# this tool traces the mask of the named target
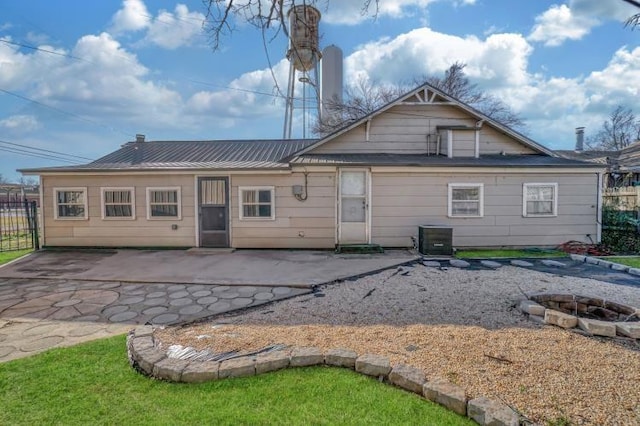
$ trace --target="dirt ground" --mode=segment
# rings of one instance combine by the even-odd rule
[[[156,337],[164,348],[174,344],[221,352],[233,350],[252,351],[274,344],[328,348],[349,348],[360,354],[371,353],[388,356],[393,363],[404,363],[423,369],[428,379],[443,378],[465,388],[468,397],[484,396],[504,401],[532,422],[539,423],[567,420],[574,424],[611,425],[640,425],[640,345],[631,339],[609,339],[589,337],[554,327],[537,325],[518,312],[514,306],[528,294],[544,291],[592,296],[640,307],[640,287],[622,286],[588,279],[548,274],[514,267],[504,267],[496,271],[428,268],[418,265],[389,270],[374,275],[321,288],[318,294],[301,296],[190,326],[157,330]]]

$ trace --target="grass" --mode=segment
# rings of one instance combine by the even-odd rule
[[[346,369],[315,367],[285,370],[248,378],[230,379],[199,384],[176,384],[154,380],[134,372],[128,365],[124,335],[67,348],[55,349],[32,357],[0,364],[0,425],[62,424],[133,424],[137,425],[192,424],[256,425],[273,424],[301,425],[312,424],[411,424],[472,425],[471,421],[424,400],[416,395],[394,388]]]
[[[626,257],[608,256],[606,257],[602,257],[602,259],[616,263],[626,265],[635,268],[640,268],[640,256]]]
[[[559,250],[549,249],[535,249],[509,249],[487,250],[460,250],[456,252],[456,257],[461,258],[481,258],[485,259],[490,258],[537,258],[564,257],[568,255],[564,252]]]
[[[3,252],[0,252],[0,265],[7,263],[11,261],[27,254],[33,251],[33,249],[22,249],[24,250],[19,250]]]

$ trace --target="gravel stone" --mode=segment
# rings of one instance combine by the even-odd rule
[[[567,276],[564,269],[557,269],[559,275],[506,265],[496,270],[446,269],[415,267],[407,277],[397,273],[395,268],[353,280],[321,287],[325,297],[317,298],[307,294],[241,312],[229,313],[210,322],[156,330],[153,336],[164,345],[179,344],[200,349],[214,348],[218,352],[228,350],[255,351],[273,344],[318,347],[326,354],[334,348],[349,348],[359,354],[374,354],[387,357],[393,365],[406,364],[427,372],[430,380],[447,380],[463,387],[470,399],[486,396],[502,401],[518,410],[535,424],[546,424],[564,416],[573,424],[639,424],[635,402],[640,400],[640,358],[637,344],[627,339],[612,341],[587,337],[555,327],[541,326],[511,307],[523,299],[523,294],[553,293],[585,295],[640,308],[640,286],[622,286],[587,278]],[[497,361],[486,355],[507,359],[513,363]],[[211,335],[212,339],[196,339],[200,335]],[[593,382],[597,373],[597,386],[584,386]],[[212,328],[222,318],[225,324]],[[363,301],[362,297],[372,290],[371,294]]]

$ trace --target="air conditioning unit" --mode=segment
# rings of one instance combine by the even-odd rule
[[[444,255],[448,256],[453,255],[452,234],[453,229],[450,227],[423,225],[418,228],[418,246],[420,254],[432,256]]]

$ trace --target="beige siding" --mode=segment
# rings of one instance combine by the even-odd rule
[[[480,155],[495,154],[499,154],[503,153],[508,154],[535,154],[536,152],[532,149],[526,146],[516,142],[510,137],[485,124],[482,128],[480,134],[480,143],[479,145]]]
[[[417,237],[418,225],[444,225],[453,227],[454,247],[525,246],[554,246],[570,240],[589,241],[587,233],[595,240],[597,229],[596,221],[597,213],[597,183],[595,174],[559,174],[555,176],[528,174],[495,175],[454,173],[436,175],[425,173],[375,173],[372,178],[372,242],[390,247],[403,247],[411,245],[411,237]],[[482,183],[484,187],[484,216],[480,218],[448,218],[447,213],[448,194],[447,183]],[[553,182],[558,183],[558,216],[545,218],[522,217],[523,183],[530,183]]]
[[[234,175],[231,179],[231,236],[232,246],[236,248],[333,248],[335,244],[336,223],[335,214],[335,173],[308,173],[308,197],[306,201],[299,201],[292,194],[292,185],[304,185],[304,175],[300,173],[279,176],[255,175]],[[238,187],[250,187],[252,186],[275,186],[275,220],[240,220]]]
[[[452,130],[452,157],[475,157],[475,138],[476,130]]]
[[[46,176],[42,178],[43,194],[43,217],[45,232],[44,246],[95,246],[104,247],[127,246],[170,247],[190,247],[195,245],[194,188],[194,177],[186,175],[138,175],[134,176]],[[147,220],[146,187],[181,187],[182,206],[181,219],[157,220]],[[135,187],[135,220],[123,219],[115,219],[103,220],[101,208],[101,187]],[[53,188],[86,187],[88,194],[88,220],[54,219],[54,199]],[[176,230],[171,229],[174,224],[178,226]]]
[[[365,123],[333,139],[310,152],[316,153],[381,153],[420,154],[427,153],[427,135],[436,135],[438,126],[476,126],[477,119],[458,107],[447,105],[430,105],[398,105],[373,118],[369,125],[369,140],[366,139],[366,127]],[[514,139],[497,131],[485,123],[480,134],[480,154],[495,154],[503,152],[509,154],[530,154],[535,152]],[[454,141],[453,145],[454,155],[475,156],[475,137],[473,131],[453,130]],[[447,155],[446,131],[441,131],[441,154]],[[434,136],[429,147],[429,152],[434,153],[436,149]]]

